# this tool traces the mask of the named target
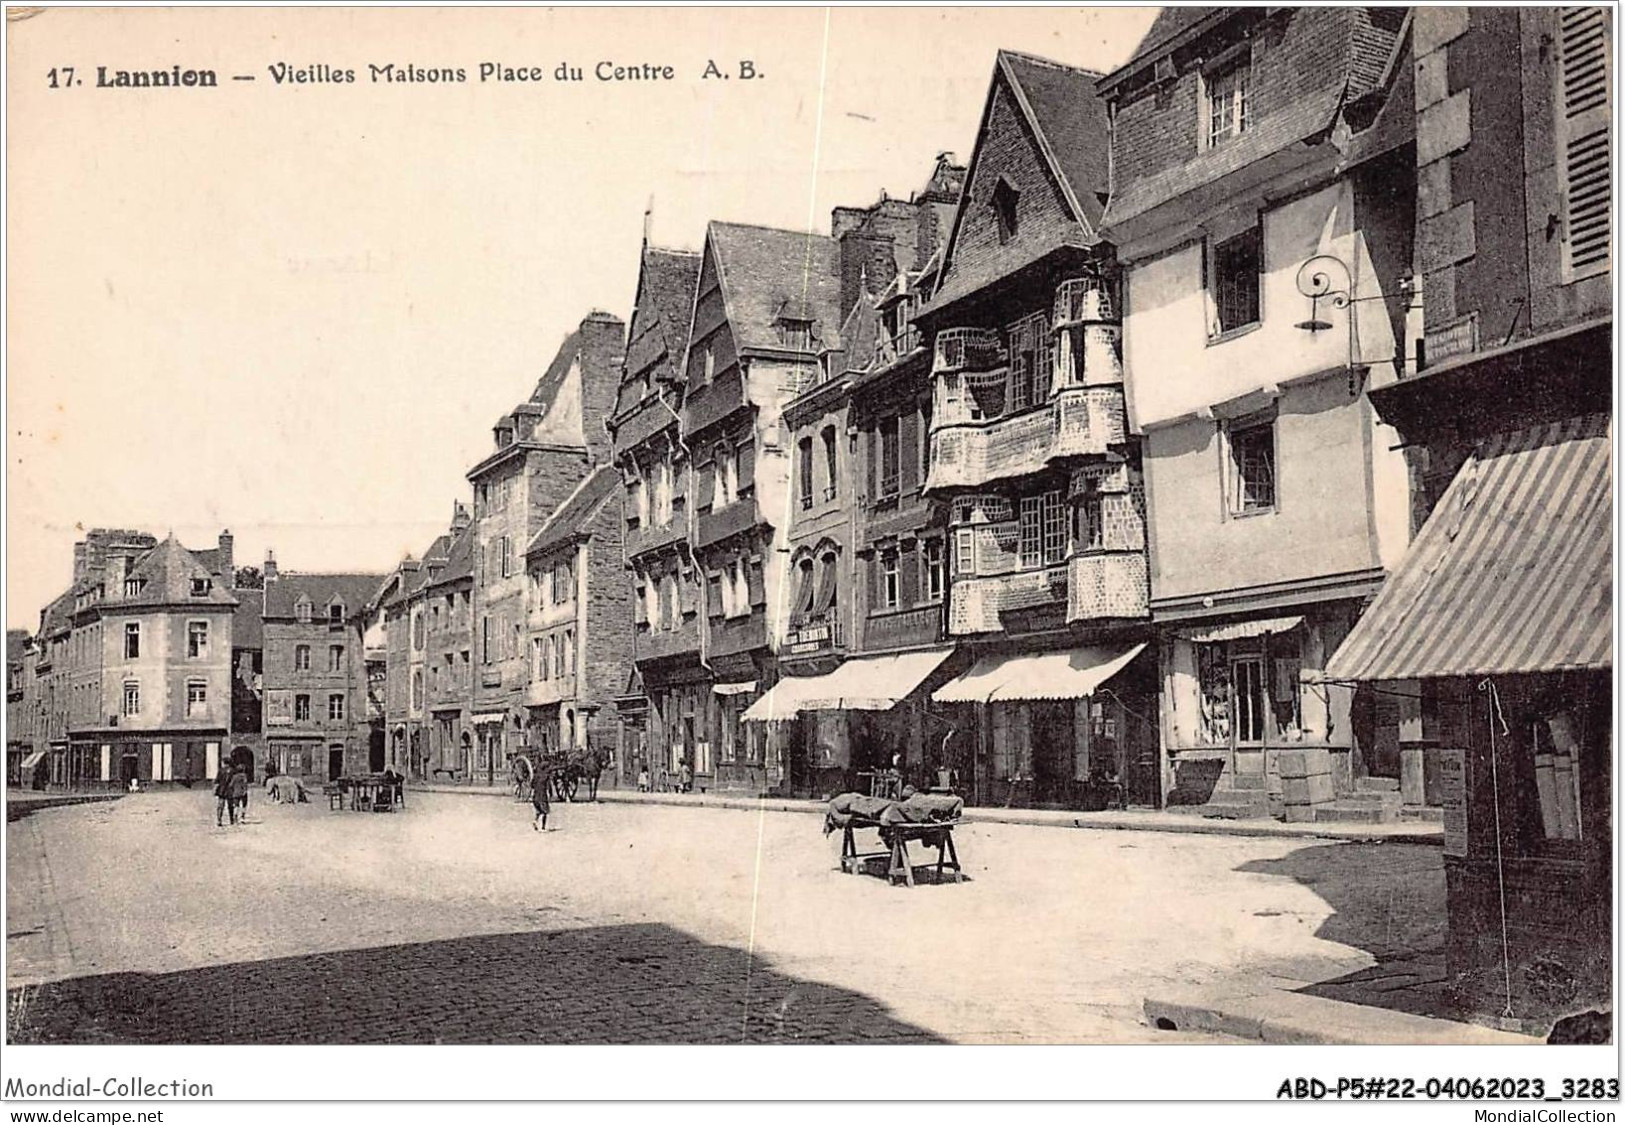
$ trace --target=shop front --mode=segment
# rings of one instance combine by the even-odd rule
[[[954,758],[972,804],[1085,809],[1127,805],[1156,806],[1159,802],[1154,671],[1144,643],[1079,647],[1050,651],[983,655],[968,670],[932,694],[935,702],[963,709],[963,721],[957,724],[967,744]]]
[[[782,791],[825,798],[846,791],[869,792],[876,774],[895,775],[899,782],[923,789],[937,785],[926,748],[933,722],[923,708],[925,688],[954,650],[949,647],[850,659],[823,675],[786,676],[743,711],[742,718],[753,744],[760,744],[764,760],[782,776]]]
[[[1326,666],[1326,679],[1389,691],[1408,683],[1419,693],[1419,742],[1441,780],[1448,921],[1445,968],[1464,1005],[1484,1017],[1542,1029],[1563,1015],[1611,1005],[1613,941],[1611,423],[1598,414],[1486,438],[1461,466],[1389,582]]]

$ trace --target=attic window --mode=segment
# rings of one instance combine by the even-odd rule
[[[342,624],[344,619],[344,607],[342,603],[335,602],[328,607],[329,621],[332,624]]]
[[[1019,226],[1018,213],[1019,191],[1011,185],[1009,181],[1001,178],[993,191],[990,201],[990,205],[994,213],[1000,243],[1005,244],[1015,237]]]
[[[212,589],[212,580],[207,577],[192,577],[191,582],[191,597],[207,597]]]
[[[124,597],[135,597],[140,595],[145,584],[145,579],[139,578],[126,578],[124,585]]]
[[[1247,131],[1251,123],[1249,88],[1250,70],[1250,56],[1243,52],[1203,75],[1205,98],[1202,104],[1206,117],[1204,135],[1206,145],[1210,148]]]
[[[781,316],[777,321],[778,332],[780,341],[786,347],[797,350],[806,351],[811,350],[812,338],[812,321],[809,319],[785,316]]]
[[[296,605],[295,610],[296,620],[303,623],[307,623],[311,621],[312,615],[312,608],[309,601],[302,598]]]

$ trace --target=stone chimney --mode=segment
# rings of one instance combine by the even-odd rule
[[[218,546],[217,554],[221,580],[224,587],[229,590],[235,588],[234,543],[234,538],[228,529],[224,529],[219,534],[217,542]]]
[[[607,463],[611,455],[611,440],[603,422],[613,414],[619,388],[625,351],[625,324],[619,317],[602,310],[593,310],[581,322],[579,328],[582,387],[581,425],[590,460],[595,464]]]
[[[120,599],[124,597],[125,582],[128,572],[129,556],[120,554],[111,556],[108,561],[106,585],[109,599]]]
[[[264,580],[269,581],[276,578],[278,574],[276,558],[273,550],[268,548],[266,552],[264,563],[262,569],[262,576]]]
[[[74,543],[73,554],[73,578],[76,583],[85,576],[87,564],[87,543],[82,540]]]
[[[896,277],[896,242],[892,236],[848,230],[838,241],[839,294],[839,319],[842,326],[865,289],[871,293],[879,293]]]
[[[453,514],[450,526],[451,533],[454,538],[469,526],[471,522],[471,516],[467,505],[460,501],[454,501]]]

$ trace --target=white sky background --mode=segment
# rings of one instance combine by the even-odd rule
[[[234,531],[238,564],[258,564],[270,546],[286,570],[385,570],[444,529],[469,467],[490,450],[492,422],[528,393],[566,334],[592,307],[630,315],[644,207],[653,195],[655,243],[697,249],[709,218],[827,231],[830,208],[918,190],[942,149],[968,160],[997,47],[1008,47],[1103,71],[1126,61],[1156,9],[835,9],[830,15],[822,136],[814,172],[824,10],[54,10],[8,27],[7,626],[27,628],[70,578],[72,542],[91,526],[135,527],[208,547],[222,526]],[[223,85],[212,91],[94,89],[95,69],[169,67],[215,68]],[[566,59],[588,71],[585,83],[502,85],[474,81],[481,60],[553,68]],[[369,83],[367,62],[465,67],[471,80],[462,86]],[[355,68],[356,84],[275,87],[265,68],[276,61]],[[590,77],[598,59],[675,65],[675,82],[607,84]],[[765,77],[752,83],[697,80],[709,57],[729,71],[748,57]],[[71,64],[84,86],[51,91],[45,72]]]

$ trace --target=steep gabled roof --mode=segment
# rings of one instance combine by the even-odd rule
[[[39,635],[43,640],[70,628],[75,602],[75,589],[72,587],[47,604],[41,612]]]
[[[236,649],[263,649],[263,592],[256,590],[239,590],[238,595],[238,605],[233,614],[232,637],[232,647]]]
[[[1101,74],[1030,55],[1002,50],[997,55],[962,193],[941,256],[940,283],[929,303],[934,307],[955,301],[1064,245],[1088,248],[1097,241],[1096,228],[1102,216],[1110,169],[1110,142],[1105,103],[1095,92]],[[973,269],[955,261],[955,252],[969,209],[986,201],[972,199],[971,185],[976,184],[1001,87],[1007,88],[1071,219],[1069,224],[1045,245],[1023,244],[1003,254],[984,258]]]
[[[714,256],[728,320],[737,349],[787,350],[779,337],[777,322],[781,317],[814,321],[816,335],[830,336],[838,330],[839,285],[837,271],[837,245],[834,239],[819,234],[712,221],[706,238]]]
[[[449,548],[445,567],[427,584],[429,588],[436,588],[472,578],[473,570],[473,546],[475,537],[473,527],[469,524],[453,540]]]
[[[120,606],[197,605],[235,605],[236,601],[223,582],[215,583],[213,571],[198,559],[171,535],[137,562],[126,578],[141,580],[138,593],[121,597],[109,604]],[[209,579],[207,593],[200,595],[192,595],[192,579]]]
[[[589,532],[590,525],[611,498],[617,495],[621,484],[618,472],[609,465],[601,465],[581,482],[572,494],[563,501],[548,520],[537,532],[526,549],[526,555],[542,553]]]
[[[28,631],[24,629],[8,629],[6,635],[6,657],[8,664],[15,663],[22,660],[30,639]]]
[[[265,618],[270,619],[294,619],[296,606],[302,597],[311,604],[313,617],[325,618],[327,608],[336,600],[344,606],[347,615],[362,609],[376,592],[385,575],[376,573],[304,574],[297,573],[281,573],[265,582]]]
[[[642,255],[636,300],[631,329],[636,334],[628,340],[627,374],[637,374],[652,362],[666,369],[655,373],[675,375],[687,343],[695,288],[700,271],[701,255],[697,252],[644,246]]]

